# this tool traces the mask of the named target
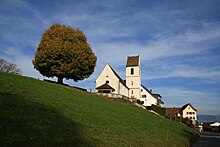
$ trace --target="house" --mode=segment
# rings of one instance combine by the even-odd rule
[[[219,127],[220,126],[220,122],[215,122],[209,125],[212,127]]]
[[[153,94],[151,88],[150,90],[148,89],[143,85],[141,85],[141,101],[142,101],[145,103],[142,105],[146,106],[150,106],[154,105],[161,106],[164,104],[162,100],[161,101],[161,96],[158,94]]]
[[[197,120],[197,110],[189,103],[185,105],[181,108],[181,113],[183,117],[183,118],[187,118],[191,120]]]
[[[187,118],[191,120],[194,125],[197,120],[197,110],[189,103],[185,105],[180,108],[166,108],[166,109],[168,116],[172,116],[170,117],[176,116],[184,118]]]
[[[158,105],[162,106],[163,103],[159,94],[154,94],[141,84],[141,75],[140,56],[129,56],[127,57],[126,70],[126,80],[123,80],[114,70],[109,64],[106,65],[101,73],[96,80],[96,92],[99,93],[106,94],[110,94],[113,96],[124,96],[128,98],[137,99],[143,101],[144,101],[144,106]]]

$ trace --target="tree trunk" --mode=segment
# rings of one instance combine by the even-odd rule
[[[58,77],[58,82],[59,84],[63,84],[63,78],[62,77]]]

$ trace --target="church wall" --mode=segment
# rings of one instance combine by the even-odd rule
[[[120,82],[119,90],[120,92],[119,93],[123,95],[128,97],[129,96],[128,93],[129,95],[129,90],[121,83]]]
[[[98,78],[97,77],[96,83],[96,87],[98,87],[106,83],[106,81],[108,81],[110,86],[114,88],[115,90],[115,91],[111,93],[119,94],[123,95],[128,96],[128,90],[123,84],[119,82],[119,80],[114,73],[108,64],[107,64]],[[97,90],[96,91],[97,93]]]

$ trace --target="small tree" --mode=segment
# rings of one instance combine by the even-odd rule
[[[89,77],[94,71],[96,64],[97,59],[90,46],[88,43],[86,38],[82,31],[78,29],[73,29],[72,27],[58,24],[54,24],[47,30],[45,32],[42,37],[33,61],[34,68],[35,68],[43,75],[47,77],[58,77],[58,83],[63,83],[63,78],[69,79],[73,79],[75,81],[82,80]]]
[[[16,64],[10,63],[7,61],[3,59],[0,59],[0,72],[5,72],[10,73],[17,74],[21,75],[22,74],[21,69],[18,68]]]

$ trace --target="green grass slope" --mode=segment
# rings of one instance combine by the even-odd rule
[[[189,146],[191,141],[197,136],[196,132],[192,129],[180,124],[155,115],[129,104],[125,104],[74,89],[65,86],[49,83],[42,81],[16,75],[0,73],[0,146],[85,146],[157,146]]]

